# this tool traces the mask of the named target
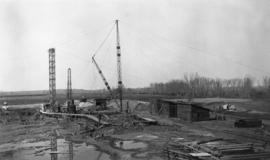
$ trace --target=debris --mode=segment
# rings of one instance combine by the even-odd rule
[[[242,143],[238,144],[238,143],[223,144],[207,145],[206,142],[220,141],[220,139],[212,139],[212,140],[197,142],[183,142],[179,143],[175,142],[170,142],[163,150],[165,154],[164,156],[168,157],[168,159],[195,159],[199,157],[208,157],[207,159],[221,160],[242,159],[260,158],[262,157],[269,156],[270,154],[270,153],[262,152],[258,150],[256,150],[256,146],[252,143]]]
[[[150,125],[157,125],[157,121],[153,119],[141,116],[142,115],[135,115],[136,117],[137,118],[141,120],[142,120],[143,123]]]
[[[201,152],[199,153],[190,153],[190,155],[192,155],[194,157],[209,157],[210,155],[210,154],[205,152]]]
[[[222,138],[218,138],[214,139],[203,141],[198,142],[197,144],[202,144],[210,142],[219,141],[224,139]]]
[[[244,160],[253,159],[251,160],[256,159],[268,158],[270,157],[270,153],[255,153],[253,154],[249,154],[233,155],[225,156],[220,159],[223,160]]]
[[[158,138],[158,136],[156,136],[148,134],[142,134],[144,135],[140,135],[136,136],[136,139],[145,140],[152,140]]]

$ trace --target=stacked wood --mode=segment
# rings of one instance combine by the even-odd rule
[[[207,157],[207,159],[218,160],[242,160],[251,159],[268,158],[270,157],[270,153],[263,152],[257,153],[255,151],[255,144],[251,143],[234,144],[218,145],[213,146],[201,145],[203,144],[185,142],[179,143],[173,142],[175,143],[170,143],[167,148],[164,149],[164,153],[168,160],[193,160],[205,158],[203,156],[201,157],[196,157],[189,153],[207,153],[211,154]],[[213,141],[215,140],[210,140]]]
[[[171,149],[173,148],[166,147],[163,151],[164,154],[167,159],[168,160],[200,160],[196,157],[194,157],[187,153],[183,152],[179,150]]]
[[[200,145],[193,146],[199,149],[209,153],[215,156],[219,157],[223,156],[227,154],[238,153],[245,151],[250,152],[252,152],[254,148],[252,143],[246,143],[242,144],[237,144],[223,145],[211,146],[213,147]]]
[[[241,160],[256,159],[266,159],[264,158],[270,159],[269,156],[270,158],[270,153],[252,153],[254,154],[249,154],[233,155],[228,155],[221,158],[221,160]]]
[[[201,157],[196,157],[191,155],[190,153],[201,153],[205,151],[199,149],[195,147],[194,148],[194,144],[192,143],[186,142],[182,142],[184,143],[170,143],[169,146],[164,149],[165,157],[167,157],[168,160],[171,160],[176,159],[177,160],[181,158],[184,160],[197,160],[203,158]],[[220,159],[214,156],[210,155],[209,156],[207,159],[215,160],[219,160]],[[195,145],[195,146],[199,146],[197,145]]]
[[[245,151],[253,151],[254,147],[253,149],[253,144],[251,143],[246,143],[242,144],[237,144],[223,145],[214,147],[214,149],[218,151],[220,155],[223,155],[237,152],[239,153]]]

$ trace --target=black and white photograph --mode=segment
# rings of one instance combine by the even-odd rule
[[[270,160],[270,0],[265,0],[0,0],[0,160]]]

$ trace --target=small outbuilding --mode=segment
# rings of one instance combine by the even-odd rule
[[[95,105],[99,107],[99,110],[103,110],[106,109],[107,103],[107,99],[105,98],[96,98],[95,101]]]
[[[171,118],[180,118],[180,119],[192,122],[193,121],[202,121],[209,120],[210,118],[210,110],[201,106],[200,104],[192,103],[183,101],[168,99],[158,99],[156,102],[155,108],[155,112],[156,112],[161,116]]]

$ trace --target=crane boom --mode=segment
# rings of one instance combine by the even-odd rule
[[[101,70],[99,66],[94,58],[94,57],[93,55],[92,60],[96,67],[98,71],[98,72],[100,75],[106,87],[109,92],[110,95],[112,99],[114,99],[116,104],[117,104],[118,107],[120,107],[116,99],[113,98],[113,94],[108,82],[107,81]]]

